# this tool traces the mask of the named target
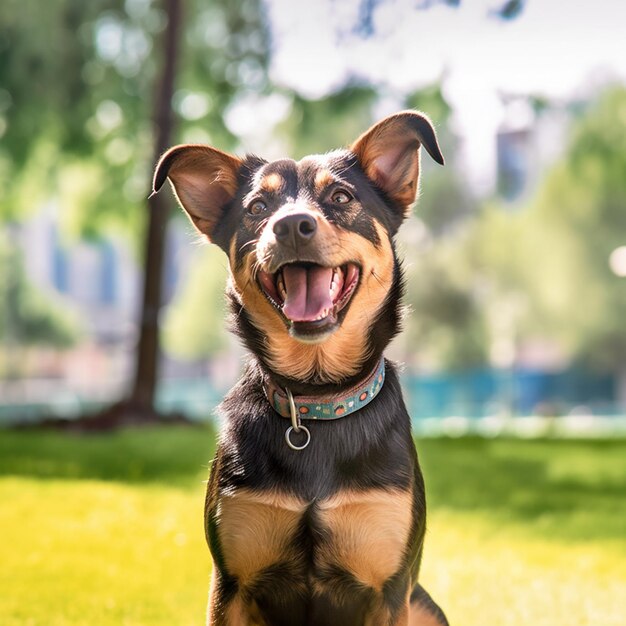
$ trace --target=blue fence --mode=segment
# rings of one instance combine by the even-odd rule
[[[524,415],[538,414],[549,415],[566,414],[580,406],[580,412],[598,415],[614,415],[620,413],[616,396],[617,383],[614,377],[576,369],[555,373],[524,369],[505,371],[485,369],[466,372],[426,375],[404,374],[403,383],[408,409],[413,419],[454,417],[475,418],[499,414]],[[14,403],[0,402],[0,424],[34,422],[46,417],[60,417],[72,419],[105,406],[109,399],[83,398],[57,387],[54,392],[48,392],[39,399],[31,397],[28,402]],[[210,420],[225,391],[215,388],[209,380],[167,380],[160,386],[157,397],[157,407],[164,412],[180,411],[197,420]]]
[[[575,407],[583,405],[595,414],[612,414],[618,411],[616,403],[616,382],[614,377],[576,369],[555,373],[526,369],[504,370],[483,369],[453,374],[449,373],[430,375],[406,375],[403,379],[403,385],[407,393],[407,403],[414,419],[451,416],[472,417],[481,417],[505,410],[514,415],[527,415],[535,413],[548,413],[557,414],[571,411]]]

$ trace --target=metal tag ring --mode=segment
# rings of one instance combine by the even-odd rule
[[[311,438],[310,432],[306,426],[300,425],[299,428],[300,431],[304,431],[306,434],[306,440],[302,445],[298,446],[292,443],[290,439],[290,433],[294,430],[293,426],[289,426],[285,433],[285,439],[288,446],[295,451],[299,451],[305,449],[309,445]]]

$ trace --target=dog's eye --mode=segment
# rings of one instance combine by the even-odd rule
[[[334,193],[331,198],[334,203],[340,204],[344,204],[348,203],[353,199],[351,195],[347,192],[343,190],[339,190]]]
[[[267,210],[267,206],[262,200],[257,200],[249,205],[248,209],[248,213],[254,216],[260,215]]]

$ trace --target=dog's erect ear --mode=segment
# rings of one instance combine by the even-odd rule
[[[365,173],[393,200],[403,207],[406,216],[409,207],[416,199],[418,187],[419,167],[419,149],[422,145],[436,162],[443,165],[444,159],[440,150],[432,123],[424,114],[408,110],[390,116],[377,123],[357,139],[350,148],[356,155]]]
[[[240,159],[206,145],[186,144],[171,148],[163,155],[156,166],[153,182],[153,193],[159,191],[166,179],[169,178],[177,198],[198,230],[210,240],[214,229],[222,215],[225,207],[234,197],[237,187],[237,174],[241,165]]]

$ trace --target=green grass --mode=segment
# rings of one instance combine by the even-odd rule
[[[203,624],[211,562],[204,542],[202,520],[204,483],[213,447],[213,433],[208,429],[171,427],[93,436],[73,436],[49,432],[0,432],[0,626],[182,626]],[[453,626],[576,626],[581,625],[618,626],[626,614],[626,441],[589,441],[436,439],[417,442],[427,484],[429,503],[429,527],[422,580],[446,610]]]

